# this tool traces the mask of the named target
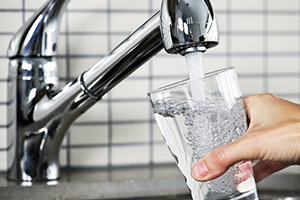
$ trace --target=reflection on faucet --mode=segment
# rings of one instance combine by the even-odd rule
[[[213,10],[208,0],[162,0],[162,12],[157,12],[118,46],[87,71],[58,91],[57,62],[55,56],[57,52],[57,42],[60,20],[69,0],[50,0],[15,34],[11,41],[7,55],[10,60],[9,67],[9,73],[8,96],[9,100],[8,113],[9,124],[8,136],[12,142],[8,155],[8,179],[15,180],[31,181],[38,180],[51,180],[59,178],[59,165],[58,158],[60,146],[66,132],[76,118],[97,102],[105,94],[144,63],[159,52],[164,46],[169,53],[179,53],[183,55],[192,51],[203,51],[218,44],[217,24]],[[177,30],[184,23],[188,31]]]

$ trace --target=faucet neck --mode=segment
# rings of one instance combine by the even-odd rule
[[[67,5],[70,0],[50,0],[41,7],[18,31],[11,40],[7,53],[7,58],[22,57],[49,57],[57,55],[57,43],[58,39],[59,29],[61,18],[65,9]]]

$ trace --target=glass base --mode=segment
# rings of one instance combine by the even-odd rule
[[[257,193],[256,189],[253,189],[244,193],[240,193],[238,192],[234,193],[229,196],[220,198],[217,200],[257,200],[259,199]]]

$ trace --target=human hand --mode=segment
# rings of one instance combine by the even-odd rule
[[[205,157],[195,164],[192,170],[192,176],[199,181],[207,181],[218,177],[227,171],[230,166],[240,161],[247,160],[260,160],[253,168],[254,176],[257,182],[258,182],[272,174],[291,165],[300,163],[300,105],[288,101],[271,94],[261,94],[257,95],[252,95],[244,98],[245,106],[249,121],[248,131],[241,137],[231,143],[215,149],[206,155]]]

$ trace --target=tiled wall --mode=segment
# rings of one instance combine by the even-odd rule
[[[162,52],[117,86],[103,99],[78,119],[67,135],[62,146],[60,158],[62,166],[81,167],[105,167],[110,166],[152,164],[169,162],[173,162],[163,142],[152,116],[146,93],[156,88],[187,77],[187,70],[184,57],[176,55],[170,55]],[[244,95],[265,92],[271,92],[298,103],[300,99],[300,39],[300,0],[294,0],[285,1],[279,0],[211,0],[218,18],[220,31],[220,45],[204,54],[204,62],[205,72],[229,66],[235,66],[239,75],[242,89]],[[97,61],[113,48],[150,16],[160,7],[160,0],[71,0],[62,20],[59,42],[59,54],[58,59],[60,67],[59,74],[61,86],[73,79]],[[10,1],[0,1],[0,62],[2,69],[0,76],[0,170],[6,171],[6,155],[8,147],[6,131],[7,127],[6,112],[7,101],[6,96],[6,90],[8,62],[6,55],[8,44],[14,32],[43,4],[46,0],[12,0]]]

